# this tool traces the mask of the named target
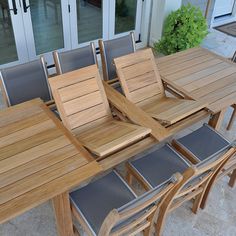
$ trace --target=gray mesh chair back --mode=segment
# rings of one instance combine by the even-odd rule
[[[171,191],[176,184],[181,180],[181,176],[178,174],[172,176],[171,180],[164,185],[150,190],[137,198],[117,209],[112,210],[105,219],[103,223],[99,232],[99,235],[133,235],[134,232],[139,233],[138,229],[147,227],[154,224],[153,220],[158,217],[159,209],[159,204],[163,197]],[[148,235],[152,235],[151,228]]]
[[[0,75],[5,92],[7,100],[7,104],[11,106],[11,105],[15,105],[35,98],[41,98],[45,102],[51,100],[50,90],[49,92],[47,73],[45,65],[42,57],[40,59],[24,64],[19,65],[8,68],[2,70]]]
[[[92,65],[96,64],[97,63],[96,58],[96,53],[94,43],[91,43],[90,45],[80,48],[64,52],[56,52],[56,50],[53,54],[55,62],[57,73],[57,74],[61,74],[75,70]]]
[[[129,35],[125,36],[115,39],[105,41],[99,40],[99,45],[101,56],[102,62],[103,74],[104,80],[111,80],[116,78],[117,76],[115,66],[112,59],[122,56],[135,52],[135,46],[134,33],[130,33]]]

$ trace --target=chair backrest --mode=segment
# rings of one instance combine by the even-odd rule
[[[157,99],[165,96],[164,89],[161,78],[156,65],[154,56],[151,49],[144,49],[146,50],[141,50],[131,54],[114,59],[115,64],[118,76],[124,93],[127,98],[135,104],[140,105],[144,102],[147,102],[148,100]]]
[[[113,59],[121,56],[129,54],[135,52],[135,45],[134,34],[132,31],[129,35],[114,39],[105,41],[101,40],[99,40],[99,45],[102,62],[103,76],[104,80],[111,80],[116,78],[117,77],[116,72],[115,65],[114,67]]]
[[[206,160],[199,163],[194,166],[189,168],[183,175],[184,179],[183,178],[184,184],[183,182],[182,186],[177,195],[179,198],[187,194],[185,193],[191,193],[199,187],[203,186],[208,181],[212,178],[217,176],[230,159],[234,156],[236,152],[236,148],[234,147],[229,147],[227,151],[219,155],[212,156]]]
[[[2,69],[0,74],[2,86],[4,89],[5,96],[7,100],[7,103],[9,106],[18,104],[36,98],[41,98],[44,102],[51,100],[51,95],[49,90],[48,81],[47,70],[43,58],[41,58],[31,62],[11,67]]]
[[[87,125],[92,126],[95,122],[109,119],[112,117],[108,102],[106,97],[100,76],[98,69],[96,65],[91,66],[87,67],[74,71],[54,77],[50,78],[49,81],[54,99],[63,122],[66,127],[73,132],[75,132],[81,129]]]
[[[57,74],[61,74],[75,70],[92,65],[97,63],[96,52],[95,48],[94,43],[90,43],[90,45],[76,49],[64,52],[60,52],[54,51],[53,53]]]
[[[231,60],[236,63],[236,51],[235,51],[233,56]]]
[[[145,193],[132,201],[121,207],[117,209],[112,210],[107,216],[104,221],[102,225],[98,235],[100,236],[117,235],[117,236],[122,235],[134,235],[135,231],[135,235],[140,232],[154,224],[154,220],[157,216],[161,201],[166,194],[170,193],[173,188],[181,181],[182,177],[180,174],[176,173],[167,183],[161,186],[155,188]]]

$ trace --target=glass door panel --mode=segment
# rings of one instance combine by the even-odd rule
[[[130,1],[122,0],[116,0],[115,19],[115,34],[118,34],[130,31],[135,30],[136,15],[137,7],[137,0],[128,0]]]
[[[103,4],[102,0],[77,0],[77,23],[78,43],[80,44],[98,39],[103,37]]]
[[[18,60],[18,58],[15,40],[11,17],[9,9],[8,1],[6,0],[0,0],[0,49],[1,55],[0,60],[0,64],[5,64],[14,61]]]
[[[8,65],[10,66],[16,64],[20,62],[24,62],[28,60],[28,55],[25,38],[23,30],[23,24],[21,16],[21,11],[20,6],[18,1],[12,0],[0,0],[0,68],[5,67]]]
[[[70,0],[70,10],[71,8],[70,16],[71,34],[72,48],[76,48],[84,46],[89,44],[89,42],[94,41],[97,45],[97,40],[101,38],[106,39],[108,38],[108,28],[109,6],[109,0]]]
[[[60,0],[30,0],[30,11],[33,31],[35,44],[36,54],[37,55],[56,50],[57,49],[64,48],[64,40],[63,36],[62,17],[61,4]]]
[[[129,32],[134,31],[135,33],[135,38],[138,40],[141,29],[141,24],[142,4],[142,0],[115,0],[110,2],[110,21],[109,34],[110,38],[114,38],[119,37],[128,33]]]
[[[68,4],[68,0],[21,0],[23,8],[23,19],[24,23],[28,49],[29,49],[29,56],[31,61],[40,55],[44,53],[44,56],[49,65],[54,63],[51,51],[57,50],[61,50],[65,49],[67,50],[71,48],[70,34]]]

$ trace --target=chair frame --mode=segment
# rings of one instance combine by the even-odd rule
[[[138,205],[134,208],[119,211],[119,209],[114,209],[110,211],[110,212],[104,220],[102,225],[99,231],[98,236],[108,236],[135,235],[138,233],[143,232],[145,236],[152,236],[152,229],[155,223],[155,220],[161,212],[161,208],[164,201],[169,194],[170,196],[175,187],[181,182],[183,178],[179,173],[173,175],[172,181],[173,182],[169,181],[168,185],[152,197],[146,201]],[[136,219],[130,224],[125,225],[125,226],[120,228],[116,231],[112,232],[111,231],[116,224],[138,213],[152,204],[153,202],[153,206],[152,206],[140,216]],[[78,221],[89,236],[94,236],[84,218],[80,215],[78,211],[72,203],[71,205],[71,210],[72,214]],[[79,235],[78,231],[74,226],[75,232]]]
[[[236,152],[236,148],[232,146],[226,153],[216,160],[212,162],[207,165],[201,167],[197,167],[197,165],[193,165],[188,168],[183,174],[183,179],[174,189],[164,200],[161,205],[161,212],[159,217],[157,221],[156,228],[157,235],[160,236],[163,230],[164,223],[168,213],[181,206],[184,202],[189,200],[194,199],[192,208],[192,212],[196,214],[199,209],[200,208],[204,209],[211,189],[217,179],[218,174],[220,173],[228,161],[234,156]],[[135,177],[139,183],[143,186],[145,190],[149,190],[150,186],[147,184],[145,179],[128,163],[126,164],[127,170],[127,174],[126,178],[129,184],[132,185],[132,178]],[[196,177],[200,177],[203,173],[207,173],[200,181],[199,182],[184,188],[188,183]],[[207,171],[212,170],[208,174],[207,172]]]
[[[103,40],[99,40],[99,42],[98,40],[100,52],[102,64],[103,78],[107,83],[112,84],[118,82],[118,78],[112,79],[114,80],[109,80],[108,70],[107,65],[107,60],[105,50],[106,52]],[[134,32],[130,32],[131,37],[132,39],[134,52],[136,51],[136,47],[135,40]]]
[[[58,53],[58,51],[54,51],[53,54],[54,61],[55,63],[56,71],[57,75],[59,75],[63,74],[62,72],[61,65]],[[95,63],[95,64],[99,65],[98,64],[96,53],[96,50],[94,42],[90,42],[90,45],[92,49]],[[72,50],[76,50],[77,49],[72,49]],[[80,48],[76,48],[78,49]]]
[[[219,174],[218,173],[217,179],[219,179],[225,176],[229,176],[230,179],[228,185],[233,188],[235,186],[236,180],[236,155],[234,159],[233,157],[231,161],[230,159],[229,161]],[[180,144],[174,140],[173,139],[172,144],[176,150],[186,157],[190,162],[196,165],[196,164],[200,163],[198,159],[189,151]],[[228,166],[227,168],[225,167]]]
[[[148,112],[141,108],[149,103],[155,102],[155,100],[168,98],[165,93],[165,86],[162,81],[158,70],[156,66],[153,54],[150,49],[146,49],[135,53],[120,58],[114,59],[119,80],[126,97],[133,105],[139,107],[146,113]],[[177,98],[172,98],[183,102],[182,106],[180,102],[177,106],[184,110],[184,115],[179,113],[176,118],[174,107],[170,105],[170,110],[166,112],[161,114],[160,120],[155,118],[156,122],[160,123],[164,128],[173,134],[178,131],[191,125],[209,116],[209,111],[205,110],[205,106],[208,105],[198,101],[194,101],[191,99],[186,100],[178,96]],[[151,70],[150,67],[152,67],[152,72],[155,77],[150,83],[150,81],[148,73],[139,76],[137,71],[137,78],[139,78],[139,85],[132,88],[132,91],[129,91],[128,84],[124,71],[127,69],[126,73],[130,76],[135,68],[131,68],[130,71],[127,68],[128,66],[133,67],[133,65],[137,65],[145,61],[144,58],[148,61],[149,59],[150,63],[146,67],[146,71]],[[118,108],[119,105],[118,102],[114,103],[115,97],[113,100],[113,96],[119,96],[112,93],[112,96],[108,96],[108,98],[112,104],[120,110],[121,113],[125,109],[122,107]],[[191,104],[191,109],[186,110],[184,104],[192,101],[195,104]],[[170,122],[164,120],[164,122],[162,121],[165,113],[167,116],[167,113],[170,118]],[[150,97],[145,96],[148,90],[150,93]],[[147,81],[143,82],[143,87],[140,86],[143,79]],[[148,115],[153,117],[150,113]],[[136,59],[134,55],[138,57]],[[135,79],[132,77],[132,81]]]
[[[124,151],[124,149],[137,143],[151,136],[150,135],[151,129],[147,127],[133,124],[130,122],[118,121],[113,116],[105,93],[100,74],[96,65],[91,65],[91,66],[67,73],[54,78],[50,78],[49,82],[51,86],[53,95],[57,104],[57,107],[64,125],[76,136],[77,136],[81,143],[93,152],[97,156],[97,160],[101,160],[119,151]],[[98,137],[93,132],[97,132],[101,134],[101,127],[108,127],[110,131],[117,130],[117,136],[110,135],[102,138],[105,141],[101,144],[95,141],[94,137]],[[74,86],[73,92],[68,90],[67,86]],[[62,92],[64,97],[69,96],[68,100],[63,100],[61,96]],[[77,105],[71,105],[77,98]],[[82,92],[79,97],[78,88]],[[84,106],[81,108],[80,102],[83,102]],[[117,129],[119,126],[120,134]],[[68,94],[72,93],[72,97]],[[90,86],[90,91],[88,88]]]
[[[53,108],[54,104],[54,100],[52,99],[52,95],[50,87],[48,81],[48,73],[45,60],[44,59],[42,55],[40,58],[40,60],[42,64],[45,76],[48,89],[51,100],[44,103],[48,106],[50,107],[52,106]],[[7,90],[5,84],[1,71],[0,72],[0,88],[2,91],[3,96],[4,104],[6,107],[10,107],[11,105]]]

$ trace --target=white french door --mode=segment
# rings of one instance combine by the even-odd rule
[[[69,0],[70,8],[70,16],[71,36],[72,48],[75,48],[86,45],[91,41],[95,42],[97,47],[97,40],[102,38],[103,40],[111,39],[122,36],[129,33],[129,32],[134,31],[136,40],[138,41],[141,29],[142,11],[142,0]]]
[[[54,64],[52,55],[52,51],[56,50],[60,51],[73,49],[87,45],[93,40],[97,45],[97,39],[112,39],[127,34],[131,31],[135,32],[136,39],[138,41],[141,27],[142,0],[0,0],[0,68],[30,61],[35,59],[41,55],[43,55],[49,65]]]

